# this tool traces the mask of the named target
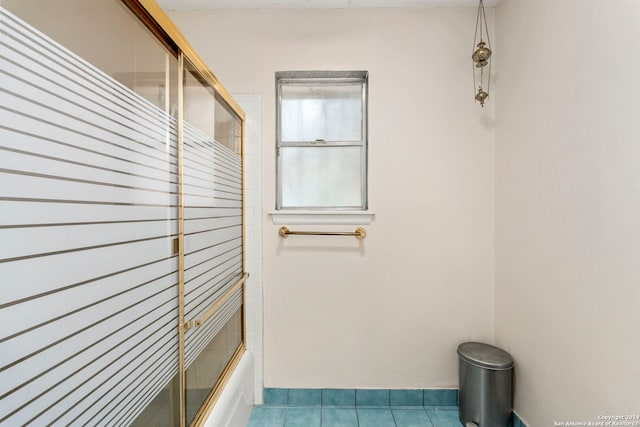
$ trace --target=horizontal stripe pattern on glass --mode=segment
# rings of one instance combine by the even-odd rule
[[[185,366],[188,368],[224,326],[239,308],[242,304],[242,287],[240,287],[229,297],[212,318],[199,327],[194,329],[189,329],[186,334]]]
[[[185,321],[200,319],[242,276],[242,243],[242,162],[240,156],[189,124],[185,122],[184,139],[185,174],[184,179],[185,209]],[[230,315],[227,309],[232,303],[228,300],[218,311],[201,326],[189,330],[185,337],[185,358],[188,367],[216,334],[211,332],[224,325]]]
[[[0,251],[0,358],[0,425],[125,425],[131,422],[178,371],[178,262],[171,243],[177,236],[177,124],[175,119],[0,7],[0,239],[5,242]],[[202,235],[221,235],[229,240],[226,230],[237,226],[242,207],[233,206],[226,193],[236,175],[222,178],[215,190],[224,196],[222,206],[208,205],[211,209],[199,210],[191,226]],[[224,245],[210,252],[221,257],[235,249]],[[194,197],[202,195],[201,190],[193,190]]]

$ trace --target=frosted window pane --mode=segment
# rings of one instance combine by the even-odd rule
[[[325,83],[316,85],[307,83],[303,85],[283,84],[281,92],[281,141],[313,141],[317,140],[334,141],[362,141],[362,83],[341,83],[329,84]]]
[[[282,207],[362,207],[361,162],[361,147],[282,147],[281,151],[282,161],[281,177],[282,187]]]

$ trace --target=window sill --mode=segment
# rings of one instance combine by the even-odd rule
[[[373,211],[324,211],[281,210],[277,211],[272,211],[268,212],[272,218],[273,224],[280,225],[290,224],[291,225],[303,225],[307,224],[311,225],[332,224],[357,225],[366,225],[370,224],[375,214]]]

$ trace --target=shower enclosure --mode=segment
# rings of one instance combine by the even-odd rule
[[[0,424],[17,425],[27,424],[177,426],[202,424],[244,349],[244,302],[245,264],[243,135],[245,114],[153,0],[0,0],[0,242]]]

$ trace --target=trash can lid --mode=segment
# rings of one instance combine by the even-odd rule
[[[457,351],[458,354],[461,358],[474,365],[495,370],[505,370],[513,367],[513,359],[511,355],[505,351],[497,347],[488,344],[476,342],[467,342],[459,345]]]

